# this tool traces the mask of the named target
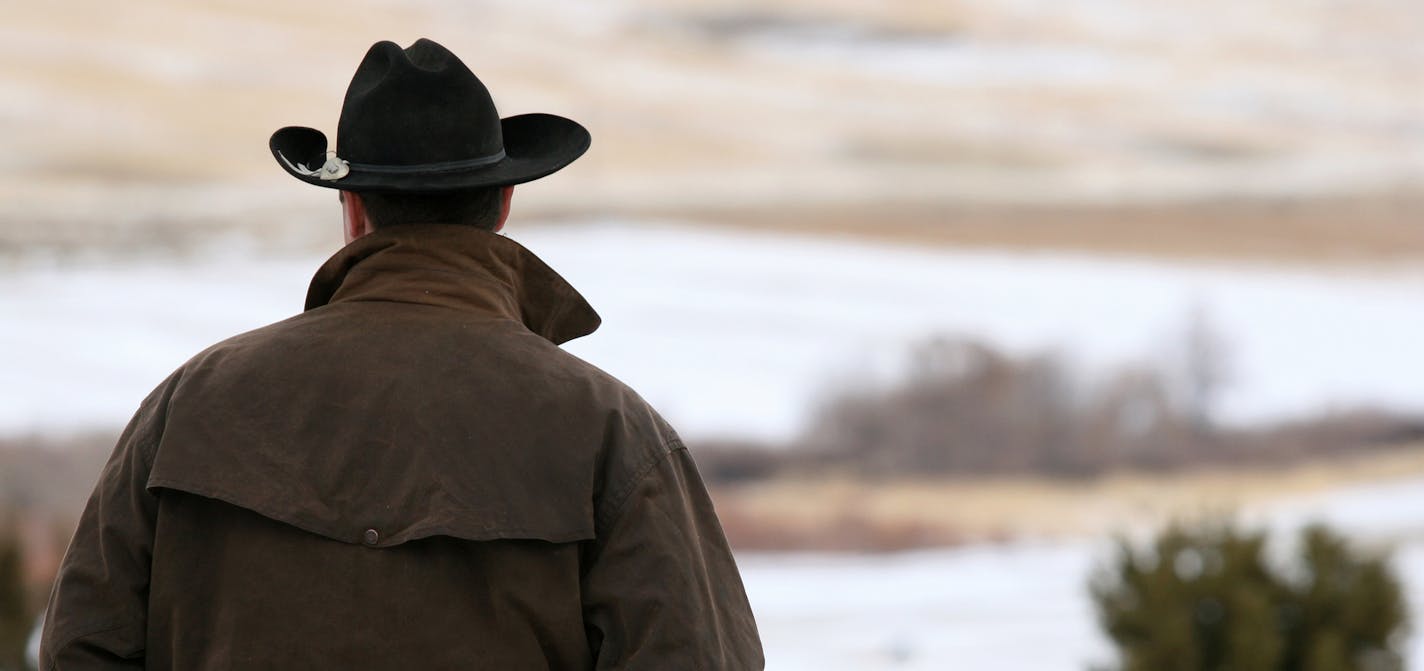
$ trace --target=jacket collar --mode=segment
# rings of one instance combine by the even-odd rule
[[[378,230],[350,243],[325,262],[314,276],[307,296],[306,311],[341,301],[389,301],[441,306],[521,321],[531,331],[557,344],[591,333],[602,323],[600,317],[569,283],[522,245],[498,234],[464,225],[412,224]]]

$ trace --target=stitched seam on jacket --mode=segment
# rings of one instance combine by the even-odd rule
[[[649,458],[646,462],[637,469],[637,475],[613,498],[616,502],[604,517],[600,525],[605,529],[615,524],[619,520],[628,500],[636,489],[648,476],[656,466],[678,451],[687,449],[680,439],[672,438],[663,445],[664,452]]]

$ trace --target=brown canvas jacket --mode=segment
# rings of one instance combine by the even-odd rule
[[[408,226],[379,231],[348,245],[317,271],[304,314],[216,344],[180,367],[142,403],[103,471],[61,567],[42,638],[42,669],[759,669],[763,664],[758,634],[736,566],[691,458],[673,430],[629,388],[557,347],[595,329],[600,320],[578,293],[530,252],[507,238],[465,226]]]

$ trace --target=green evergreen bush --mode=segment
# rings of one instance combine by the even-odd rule
[[[1117,648],[1120,671],[1399,671],[1405,667],[1399,644],[1407,626],[1407,611],[1401,586],[1386,557],[1356,552],[1337,534],[1320,525],[1303,529],[1293,562],[1271,562],[1265,532],[1246,531],[1231,523],[1211,523],[1196,527],[1172,524],[1145,548],[1123,541],[1114,559],[1093,575],[1091,589],[1102,627]]]

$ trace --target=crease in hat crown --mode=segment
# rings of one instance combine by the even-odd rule
[[[388,40],[372,44],[353,76],[344,99],[338,127],[336,149],[329,149],[324,132],[296,126],[279,129],[268,143],[279,165],[294,177],[314,185],[358,191],[441,191],[517,184],[538,179],[561,169],[586,152],[591,140],[586,129],[574,121],[551,114],[529,114],[501,119],[488,88],[457,56],[440,44],[424,37],[405,49]]]

